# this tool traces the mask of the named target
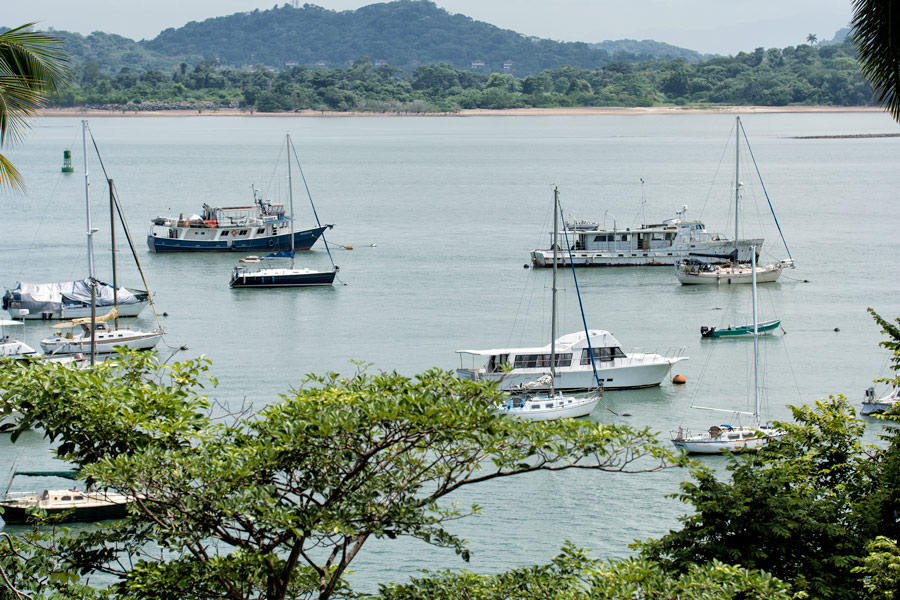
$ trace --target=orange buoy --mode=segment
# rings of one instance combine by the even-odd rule
[[[686,379],[683,375],[679,374],[676,374],[672,380],[673,385],[674,384],[684,384],[686,383]]]
[[[345,247],[346,250],[351,250],[353,249],[352,245],[348,245],[346,246]]]

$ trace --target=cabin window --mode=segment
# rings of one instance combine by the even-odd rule
[[[265,233],[265,229],[264,227],[262,228],[258,228],[256,233],[258,234],[262,234]]]
[[[551,363],[551,354],[533,354],[529,355],[517,355],[514,364],[514,368],[527,368],[550,367]],[[571,366],[572,360],[572,353],[561,353],[556,355],[556,368]]]
[[[594,238],[594,242],[608,242],[609,240],[609,236],[605,234],[603,235],[596,235]]]
[[[69,501],[71,500],[71,496],[65,495],[67,496],[63,496],[59,499],[62,501]]]
[[[600,348],[592,348],[595,361],[611,361],[617,358],[625,358],[626,356],[620,347],[604,347]],[[590,355],[588,350],[586,347],[582,352],[580,363],[582,365],[587,365],[591,364]]]
[[[626,242],[630,240],[630,235],[626,234],[620,234],[615,236],[617,241],[621,241]]]
[[[669,232],[670,233],[665,233],[665,239],[670,241],[675,239],[676,235],[675,233]]]
[[[664,238],[664,233],[662,232],[655,232],[651,234],[651,239],[654,240],[663,240]]]

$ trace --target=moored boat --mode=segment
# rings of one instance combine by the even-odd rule
[[[204,203],[201,215],[172,217],[160,216],[153,219],[147,242],[150,250],[157,253],[172,252],[270,252],[294,250],[309,250],[322,235],[325,230],[332,228],[332,224],[318,224],[314,227],[292,232],[292,217],[286,214],[284,205],[264,200],[260,190],[253,188],[253,206],[213,207]]]
[[[289,133],[285,135],[285,142],[287,161],[288,189],[290,208],[288,239],[290,246],[288,251],[271,253],[261,258],[254,256],[241,260],[233,269],[229,284],[230,288],[270,288],[326,286],[332,285],[339,269],[334,263],[326,243],[326,248],[332,268],[326,271],[319,271],[308,268],[295,268],[295,249],[293,241],[293,224],[294,220],[292,174],[292,158],[297,160],[299,167],[299,161]],[[290,259],[290,267],[276,267],[260,266],[260,260],[285,260]]]
[[[99,490],[81,490],[73,489],[46,489],[40,492],[6,493],[4,498],[0,500],[0,505],[3,509],[2,519],[8,524],[26,524],[32,521],[28,514],[32,510],[44,510],[49,517],[64,514],[63,521],[68,522],[80,521],[91,522],[122,518],[127,515],[128,505],[133,499],[118,493]],[[76,474],[71,471],[16,471],[12,476],[51,477],[74,479]]]
[[[754,328],[752,324],[749,325],[731,325],[726,327],[706,326],[701,326],[701,336],[705,338],[745,337],[754,335]],[[757,329],[757,334],[762,335],[771,333],[777,329],[781,323],[780,319],[759,322]]]
[[[683,347],[671,350],[664,355],[658,353],[636,352],[625,352],[619,342],[610,332],[602,330],[589,330],[587,336],[583,330],[556,338],[556,388],[563,390],[587,390],[595,386],[594,369],[591,363],[591,352],[595,360],[596,368],[605,390],[652,387],[660,384],[669,373],[672,365],[686,358]],[[503,348],[480,350],[458,350],[462,361],[465,355],[483,361],[481,366],[461,367],[456,372],[460,378],[475,380],[491,380],[499,382],[502,389],[508,389],[527,384],[550,372],[550,345],[537,347]]]
[[[890,411],[900,400],[900,388],[894,389],[884,396],[876,397],[875,391],[874,387],[870,387],[866,390],[860,414],[866,416],[874,414],[880,414]]]
[[[722,264],[736,261],[749,261],[750,246],[761,247],[763,239],[741,239],[737,241],[723,234],[708,231],[704,223],[698,220],[684,220],[687,209],[685,205],[674,218],[632,229],[606,229],[604,224],[589,222],[565,223],[566,235],[573,241],[570,259],[567,252],[558,255],[557,260],[564,265],[572,264],[581,267],[638,266],[673,266],[677,261],[693,256],[703,256],[708,262]],[[531,260],[534,267],[551,267],[553,259],[553,249],[532,249]]]
[[[507,415],[534,421],[541,421],[588,416],[600,402],[602,397],[603,387],[596,370],[593,368],[594,378],[593,388],[586,395],[578,396],[557,392],[556,379],[557,375],[558,357],[555,338],[557,325],[557,261],[554,259],[551,288],[552,298],[549,373],[532,382],[519,386],[506,402],[497,407],[500,412]],[[561,212],[558,189],[554,187],[554,233],[553,240],[554,254],[558,253],[558,225]],[[590,362],[593,367],[594,360],[592,356]]]
[[[759,367],[759,326],[757,306],[757,283],[754,276],[752,283],[752,316],[753,322],[751,334],[754,340],[753,357],[754,385],[754,410],[750,413],[740,411],[706,407],[693,407],[722,412],[728,412],[739,418],[743,415],[753,416],[754,424],[745,426],[725,424],[710,426],[706,432],[694,433],[681,427],[672,435],[672,441],[675,447],[685,452],[693,454],[718,454],[724,451],[733,452],[755,451],[772,440],[777,440],[786,436],[788,432],[761,423],[761,405]],[[755,274],[755,259],[752,259],[751,265]]]
[[[679,282],[684,285],[756,284],[776,281],[785,268],[794,268],[794,262],[785,242],[785,249],[788,253],[788,258],[765,266],[759,266],[756,260],[759,254],[759,247],[751,256],[753,266],[736,258],[726,264],[712,264],[708,261],[695,258],[699,255],[693,252],[691,257],[679,260],[675,267],[675,273]],[[734,198],[735,232],[733,240],[738,240],[740,219],[741,192],[743,185],[740,178],[741,146],[742,136],[745,142],[748,141],[739,116],[735,120],[735,159]],[[766,197],[774,219],[774,210],[766,192]],[[737,258],[737,244],[735,243],[734,252]]]
[[[8,311],[13,318],[22,318],[32,320],[73,319],[91,316],[91,285],[95,285],[96,315],[101,316],[107,314],[117,304],[119,317],[137,317],[150,302],[148,291],[111,285],[89,277],[78,281],[51,283],[29,283],[19,282],[15,288],[7,290],[2,299],[2,308]]]

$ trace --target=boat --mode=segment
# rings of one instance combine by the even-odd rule
[[[239,289],[256,288],[331,286],[339,269],[334,263],[326,244],[326,250],[332,265],[331,270],[321,271],[308,268],[294,268],[295,254],[293,228],[294,220],[291,159],[296,157],[296,152],[292,144],[290,134],[287,134],[285,139],[288,171],[288,190],[290,207],[289,232],[287,238],[290,244],[288,251],[282,252],[274,252],[262,257],[249,257],[233,268],[229,287]],[[278,267],[260,266],[260,260],[270,261],[281,260],[290,258],[290,267]]]
[[[507,415],[534,421],[554,420],[564,418],[576,418],[589,415],[601,400],[602,394],[602,386],[594,369],[596,386],[588,395],[576,396],[557,392],[555,384],[557,357],[556,345],[557,281],[558,262],[554,260],[552,282],[551,337],[549,363],[549,373],[540,377],[537,381],[522,385],[503,403],[496,407],[500,412]],[[558,252],[558,226],[560,209],[558,188],[554,188],[554,253]],[[539,391],[546,388],[546,392]]]
[[[97,296],[93,254],[93,235],[97,230],[92,227],[91,218],[91,204],[86,140],[88,135],[88,125],[86,119],[82,124],[82,132],[85,151],[85,199],[87,219],[87,249],[90,289],[87,296],[90,303],[90,311],[87,316],[53,326],[58,329],[80,326],[83,332],[75,334],[69,332],[64,335],[60,332],[41,341],[42,349],[51,355],[81,354],[90,355],[92,362],[94,355],[113,352],[118,347],[145,350],[154,348],[164,333],[157,323],[157,328],[149,332],[118,327],[118,297],[116,279],[115,224],[111,222],[111,241],[113,286],[112,307],[103,315],[97,316],[96,300]],[[110,210],[111,218],[117,211],[122,219],[122,210],[118,205],[111,178],[107,180],[110,191]],[[111,329],[107,322],[112,320],[115,326]],[[137,258],[132,244],[132,254]],[[131,239],[129,235],[128,240],[131,246]]]
[[[502,390],[517,389],[533,382],[539,382],[541,377],[550,373],[552,366],[555,371],[553,382],[556,390],[571,391],[589,390],[596,386],[595,367],[604,390],[658,386],[668,374],[672,365],[685,359],[683,346],[665,354],[642,352],[625,352],[617,339],[608,330],[586,329],[557,337],[554,329],[549,345],[533,347],[498,348],[479,350],[457,350],[461,365],[455,372],[460,379],[496,381]],[[537,383],[537,388],[545,391],[549,389],[549,385]],[[551,361],[551,354],[555,350],[556,358]]]
[[[194,214],[187,217],[159,216],[153,219],[147,241],[149,249],[156,253],[181,252],[274,252],[291,250],[309,250],[327,229],[333,228],[333,224],[320,224],[316,215],[317,226],[299,231],[293,231],[293,217],[286,216],[284,205],[264,200],[261,191],[252,187],[253,204],[248,206],[213,207],[204,203],[200,215]]]
[[[760,423],[759,349],[758,339],[757,284],[754,277],[751,284],[753,288],[753,322],[754,356],[753,360],[755,403],[754,411],[749,413],[704,407],[693,407],[731,413],[738,417],[749,414],[754,420],[753,426],[723,424],[710,426],[707,431],[700,433],[693,433],[681,427],[673,434],[672,441],[676,448],[688,453],[699,454],[718,454],[724,451],[731,452],[756,451],[771,440],[784,438],[786,431]],[[755,272],[755,258],[752,259],[753,274]]]
[[[106,314],[117,304],[119,317],[137,317],[150,302],[148,291],[110,285],[93,277],[69,282],[49,283],[34,283],[18,282],[15,288],[6,290],[2,300],[2,307],[14,318],[49,320],[82,318],[91,316],[91,289],[93,286],[96,299],[96,314],[102,316]]]
[[[41,355],[36,350],[27,344],[13,337],[6,332],[4,328],[24,325],[23,321],[10,320],[0,319],[0,358],[16,359],[37,358]]]
[[[701,326],[701,337],[708,338],[745,337],[754,335],[754,328],[752,324],[749,325],[730,325],[726,327],[706,326]],[[762,335],[771,333],[781,326],[781,319],[776,319],[758,323],[756,330],[757,335]]]
[[[137,350],[151,350],[158,344],[163,334],[162,330],[144,331],[121,327],[110,328],[105,321],[116,316],[114,311],[105,316],[94,319],[81,319],[55,325],[57,329],[80,326],[83,331],[74,334],[58,332],[40,342],[42,350],[50,355],[71,354],[106,354],[115,352],[117,348]]]
[[[596,367],[605,390],[654,387],[659,385],[668,375],[673,364],[686,359],[683,347],[668,351],[664,354],[644,352],[626,352],[610,331],[593,329],[564,335],[554,340],[557,355],[555,384],[557,389],[572,391],[589,389],[595,384],[591,356],[596,360]],[[542,375],[549,373],[551,345],[536,347],[500,348],[481,350],[457,350],[462,364],[469,357],[473,363],[480,360],[480,366],[461,367],[456,370],[457,376],[464,379],[497,381],[503,389],[510,389],[536,380]]]
[[[566,233],[574,239],[571,258],[566,253],[556,259],[563,263],[583,267],[640,266],[673,266],[680,260],[695,256],[705,256],[710,263],[731,263],[735,261],[749,261],[750,246],[761,247],[764,239],[735,239],[722,234],[708,231],[703,221],[686,219],[687,205],[680,210],[676,211],[676,217],[659,223],[642,225],[638,228],[617,229],[614,219],[612,229],[607,229],[605,224],[583,221],[565,224]],[[551,267],[553,259],[553,249],[532,249],[531,262],[534,267]]]
[[[758,247],[752,257],[755,266],[751,268],[748,262],[742,262],[737,258],[725,264],[713,264],[708,260],[701,260],[707,257],[701,253],[694,253],[676,263],[676,278],[684,285],[699,285],[744,284],[773,282],[777,280],[785,268],[794,268],[794,262],[788,250],[788,258],[763,266],[756,265],[759,250]],[[740,220],[740,205],[742,185],[740,178],[741,136],[746,142],[747,138],[739,116],[737,115],[735,129],[735,156],[734,201],[735,227],[734,241],[738,240],[738,232]],[[737,257],[738,247],[735,243],[733,251]]]
[[[92,522],[122,518],[127,515],[129,505],[134,499],[118,493],[92,489],[82,490],[74,488],[66,489],[46,489],[40,492],[32,492],[10,493],[7,486],[7,491],[0,503],[3,510],[2,517],[7,524],[26,524],[32,522],[28,511],[37,509],[45,511],[49,517],[64,514],[63,522]],[[15,471],[12,476],[51,477],[75,479],[77,474],[73,471]]]
[[[875,414],[881,414],[890,411],[900,400],[900,388],[894,388],[887,394],[877,398],[874,387],[870,387],[866,390],[860,414],[864,416]]]

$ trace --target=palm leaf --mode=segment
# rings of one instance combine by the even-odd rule
[[[900,5],[890,0],[854,0],[853,6],[854,12],[852,21],[853,31],[851,38],[856,45],[860,56],[860,68],[874,88],[876,101],[887,109],[895,120],[900,121]]]
[[[56,93],[69,74],[68,60],[60,48],[60,40],[51,34],[29,30],[34,24],[30,23],[0,34],[0,148],[10,142],[19,142],[39,110],[45,106],[48,98]],[[22,189],[22,180],[20,174],[4,156],[0,155],[0,188]]]

